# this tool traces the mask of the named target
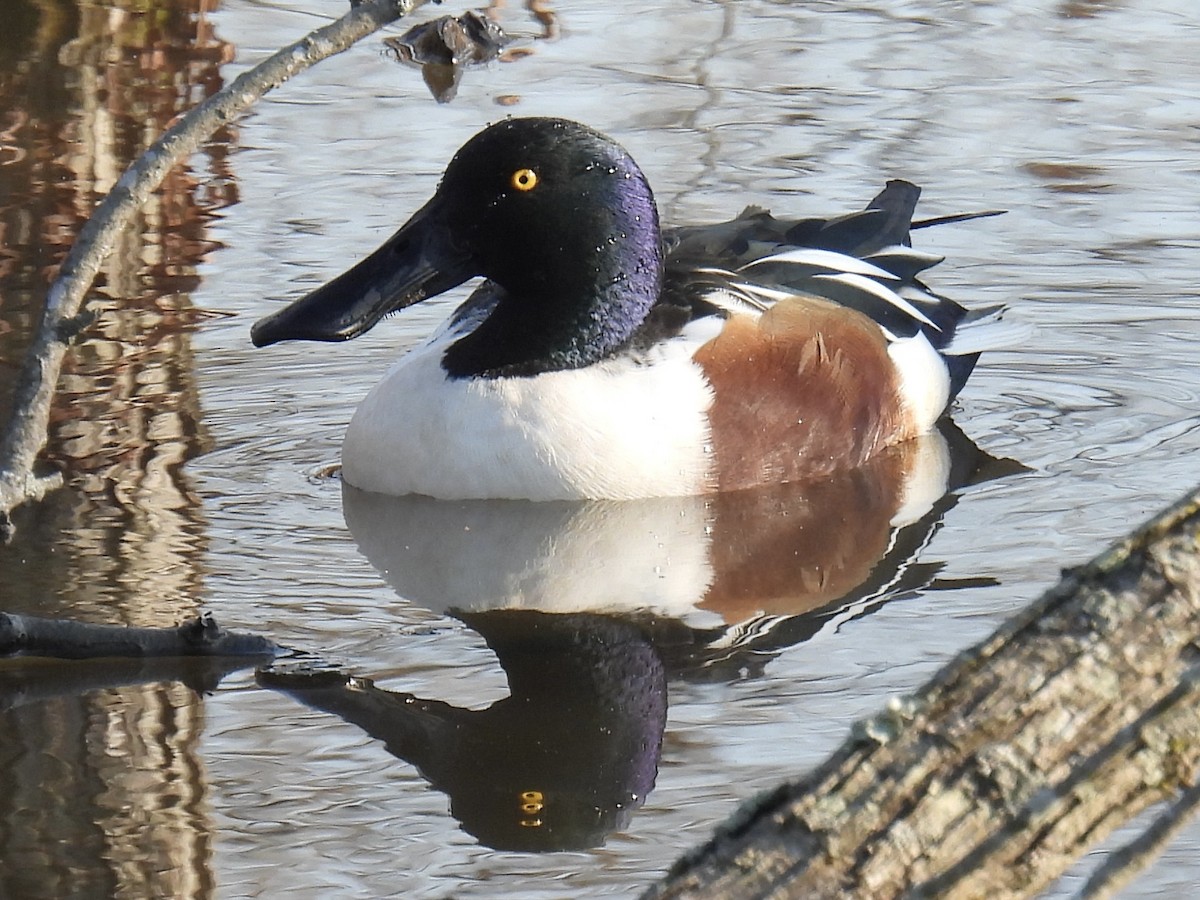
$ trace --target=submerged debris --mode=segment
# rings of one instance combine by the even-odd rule
[[[415,26],[399,37],[385,39],[384,43],[399,61],[420,67],[424,81],[437,101],[442,104],[454,99],[464,68],[495,60],[510,39],[500,26],[479,11],[469,11],[459,16],[444,16]]]

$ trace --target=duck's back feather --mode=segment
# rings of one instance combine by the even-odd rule
[[[971,312],[953,300],[930,291],[918,278],[943,258],[911,248],[910,229],[994,215],[997,210],[962,214],[914,222],[912,218],[921,189],[908,182],[893,179],[862,211],[829,218],[778,219],[762,208],[748,207],[735,219],[714,225],[682,227],[665,231],[666,281],[660,305],[673,308],[670,314],[658,311],[648,320],[656,334],[697,316],[747,314],[755,317],[785,298],[820,298],[869,318],[893,344],[923,336],[948,371],[949,387],[943,406],[954,398],[967,380],[982,350],[1009,341],[1011,330],[1000,326],[1002,306]]]

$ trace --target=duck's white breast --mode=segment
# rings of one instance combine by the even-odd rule
[[[519,498],[537,500],[572,499],[625,499],[703,494],[711,483],[711,444],[707,414],[713,396],[709,385],[691,353],[711,335],[712,324],[689,330],[639,359],[621,356],[585,368],[524,377],[447,379],[440,363],[445,349],[458,335],[444,332],[400,359],[360,404],[350,424],[343,447],[343,478],[360,489],[396,495],[416,493],[444,499]]]

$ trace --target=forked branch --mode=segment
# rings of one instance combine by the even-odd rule
[[[38,327],[17,378],[10,419],[0,439],[0,536],[12,536],[11,511],[24,502],[40,499],[46,491],[62,483],[58,475],[40,477],[34,474],[35,461],[47,438],[49,412],[68,342],[88,319],[83,301],[100,267],[121,232],[172,168],[192,153],[219,128],[242,113],[272,89],[320,61],[345,50],[358,41],[428,2],[424,0],[366,0],[353,6],[348,14],[279,50],[188,112],[134,161],[85,224],[49,290]]]

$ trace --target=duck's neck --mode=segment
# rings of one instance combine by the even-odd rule
[[[657,216],[652,199],[645,203],[630,203],[564,224],[561,242],[543,252],[537,271],[497,272],[490,277],[502,288],[502,296],[486,320],[447,349],[442,366],[452,378],[526,376],[584,367],[606,358],[626,344],[644,320],[661,293],[664,265]]]

